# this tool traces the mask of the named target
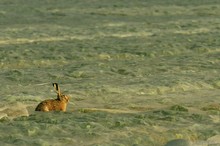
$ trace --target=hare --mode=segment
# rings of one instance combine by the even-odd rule
[[[45,111],[43,112],[50,111],[66,111],[66,107],[70,97],[66,95],[61,94],[60,88],[59,87],[57,83],[53,83],[53,87],[54,87],[57,94],[57,99],[51,99],[45,100],[38,104],[38,105],[35,110],[36,111]]]

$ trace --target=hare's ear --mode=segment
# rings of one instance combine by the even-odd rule
[[[60,89],[57,83],[53,83],[53,87],[54,87],[57,94],[57,96],[60,100],[61,97],[61,94]]]

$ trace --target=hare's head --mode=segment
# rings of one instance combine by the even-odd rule
[[[67,95],[61,95],[61,96],[60,100],[65,102],[68,103],[70,99],[71,98]]]
[[[60,89],[57,83],[53,83],[53,85],[57,94],[57,99],[60,99],[58,100],[63,101],[67,103],[68,102],[69,102],[70,97],[61,93]]]

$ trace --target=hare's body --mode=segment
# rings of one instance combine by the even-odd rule
[[[35,111],[66,111],[67,103],[69,101],[62,101],[58,99],[50,99],[48,100],[43,101],[36,107]]]
[[[67,104],[69,100],[69,96],[63,95],[61,93],[57,83],[53,83],[53,85],[55,88],[57,92],[57,99],[51,99],[45,100],[38,104],[38,105],[35,110],[36,111],[45,111],[43,112],[50,111],[66,111]]]

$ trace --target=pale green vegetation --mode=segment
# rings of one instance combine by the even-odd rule
[[[2,109],[0,109],[0,145],[54,145],[117,146],[130,145],[162,146],[168,141],[174,139],[186,139],[193,143],[206,143],[211,137],[220,135],[220,75],[220,1],[215,0],[75,0],[0,0],[0,61],[1,101]],[[41,101],[56,96],[51,84],[53,82],[58,82],[63,90],[72,97],[66,113],[34,113],[35,106]],[[19,102],[27,108],[30,116],[22,116],[18,111],[17,118],[10,119],[11,113],[9,108]]]

